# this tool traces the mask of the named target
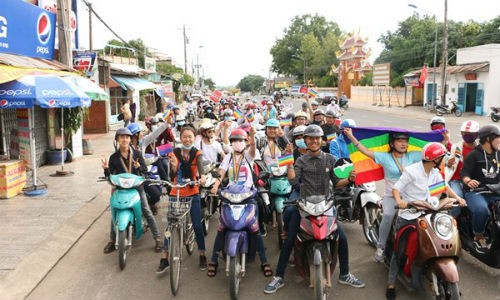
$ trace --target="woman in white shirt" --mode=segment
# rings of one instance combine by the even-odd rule
[[[223,148],[219,142],[215,140],[215,131],[213,123],[209,119],[204,119],[199,127],[199,134],[197,135],[194,143],[195,147],[202,151],[204,159],[211,162],[215,163],[220,162],[224,159],[225,154]]]

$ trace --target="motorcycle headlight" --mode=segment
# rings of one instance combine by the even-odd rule
[[[235,193],[221,192],[222,197],[223,197],[229,200],[230,202],[235,203],[240,203],[253,195],[253,192],[249,191],[251,192],[239,193]]]
[[[271,171],[274,176],[281,176],[287,173],[287,167],[283,167],[271,166]]]
[[[438,234],[444,237],[445,237],[449,236],[452,232],[453,228],[453,223],[451,217],[447,215],[440,215],[435,221],[435,229]]]
[[[119,178],[118,183],[119,183],[118,185],[123,188],[130,188],[134,186],[135,178]]]
[[[332,206],[331,204],[326,202],[327,201],[323,201],[318,203],[304,202],[299,202],[299,206],[307,213],[310,215],[314,216],[318,216],[323,214]]]

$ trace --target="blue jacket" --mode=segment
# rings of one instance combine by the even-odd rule
[[[345,139],[343,134],[340,134],[338,137],[330,142],[330,154],[331,154],[336,158],[334,159],[345,158],[349,158],[349,153]]]

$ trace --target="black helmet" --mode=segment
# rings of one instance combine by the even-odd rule
[[[321,127],[317,125],[313,124],[312,125],[308,125],[306,129],[304,131],[304,137],[308,137],[306,136],[313,137],[321,137],[325,134],[324,133]]]
[[[117,136],[123,135],[127,135],[131,137],[133,136],[131,132],[128,128],[124,127],[122,127],[118,129],[117,130],[115,134],[115,140],[119,137]]]
[[[498,127],[494,125],[485,125],[479,129],[478,134],[479,139],[490,136],[500,136],[500,131]]]
[[[409,139],[409,134],[404,132],[394,132],[390,133],[390,141],[393,141],[397,139]]]

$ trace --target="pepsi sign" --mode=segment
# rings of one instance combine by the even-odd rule
[[[48,59],[53,59],[54,55],[54,46],[56,33],[55,29],[56,15],[30,3],[24,1],[14,0],[2,0],[2,11],[0,11],[0,52],[9,53]]]

